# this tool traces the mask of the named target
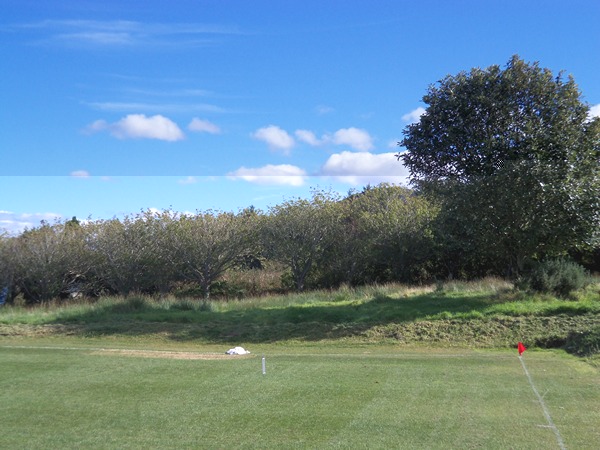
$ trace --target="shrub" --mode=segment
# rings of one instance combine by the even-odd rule
[[[193,311],[198,309],[199,301],[186,298],[181,298],[171,303],[169,308],[170,310],[185,311]]]
[[[202,289],[198,283],[192,282],[174,282],[171,286],[171,292],[175,297],[179,299],[186,298],[204,298],[204,293]]]
[[[238,283],[225,280],[220,280],[211,284],[210,289],[210,293],[213,298],[223,298],[227,299],[234,298],[240,299],[246,296],[246,292],[245,287],[242,283]]]
[[[116,313],[126,314],[138,312],[142,311],[148,307],[148,303],[145,297],[135,295],[135,296],[129,297],[121,301],[116,301],[112,307],[112,311]]]
[[[591,356],[596,354],[600,354],[600,326],[596,326],[584,332],[573,332],[569,334],[565,347],[568,352],[581,356]]]
[[[568,297],[572,292],[586,287],[589,283],[590,277],[586,270],[578,264],[564,259],[556,259],[552,260],[547,260],[536,265],[520,284],[536,292],[545,293],[552,293],[562,297]]]

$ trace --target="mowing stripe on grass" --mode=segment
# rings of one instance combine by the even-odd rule
[[[539,402],[541,406],[549,426],[553,431],[556,437],[558,445],[561,450],[566,450],[566,448],[560,433],[558,429],[554,423],[551,417],[547,407],[542,397],[539,393],[534,384],[531,376],[524,362],[523,358],[519,355],[519,359],[526,375],[528,379],[529,383]]]
[[[7,345],[0,345],[0,348],[15,349],[46,350],[79,351],[93,352],[95,354],[111,354],[129,356],[162,357],[176,359],[220,359],[222,358],[227,359],[232,355],[227,355],[223,352],[207,352],[185,351],[155,350],[115,348],[95,347],[75,347],[53,346],[29,346]]]

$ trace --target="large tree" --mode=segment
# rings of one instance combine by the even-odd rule
[[[397,154],[410,171],[412,184],[442,202],[442,217],[448,226],[443,232],[448,240],[475,249],[477,255],[515,273],[521,271],[526,259],[563,253],[572,248],[592,243],[598,237],[600,212],[600,119],[589,118],[589,109],[572,77],[556,76],[549,70],[514,56],[504,68],[493,66],[446,77],[430,87],[423,100],[427,107],[419,122],[407,126],[400,144],[408,151]]]

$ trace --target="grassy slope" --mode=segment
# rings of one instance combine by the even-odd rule
[[[532,448],[556,448],[556,442],[513,350],[473,350],[465,347],[513,347],[517,340],[524,340],[530,348],[524,359],[568,448],[598,448],[600,444],[599,420],[600,382],[598,368],[563,352],[530,350],[535,345],[559,343],[568,333],[600,323],[600,301],[598,284],[572,301],[519,295],[502,282],[488,281],[477,284],[450,284],[441,289],[386,286],[207,304],[171,299],[104,299],[92,304],[49,305],[31,310],[13,307],[0,309],[0,448]],[[93,347],[185,350],[223,353],[224,349],[241,344],[252,349],[252,356],[223,360],[181,360],[133,357],[95,351]],[[267,375],[261,375],[260,354],[267,355]]]
[[[0,336],[45,336],[128,337],[135,340],[150,338],[174,343],[193,342],[220,344],[252,344],[299,341],[304,342],[329,341],[363,343],[391,342],[436,344],[443,346],[500,347],[514,346],[519,339],[529,346],[556,347],[562,346],[569,333],[585,330],[600,323],[600,286],[596,284],[570,301],[548,297],[530,296],[514,292],[509,284],[496,280],[486,280],[476,283],[450,283],[440,287],[410,288],[398,285],[368,287],[235,301],[203,303],[199,301],[170,299],[155,300],[137,297],[126,299],[102,299],[95,303],[52,305],[32,310],[14,307],[0,309]]]

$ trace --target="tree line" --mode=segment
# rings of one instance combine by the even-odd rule
[[[281,289],[301,290],[318,287],[332,287],[342,283],[357,284],[376,282],[424,280],[432,275],[428,252],[431,247],[431,223],[436,214],[436,208],[411,190],[400,186],[380,185],[342,198],[330,192],[314,191],[310,199],[292,199],[272,207],[266,212],[248,208],[237,213],[212,211],[182,214],[169,210],[161,212],[145,211],[124,218],[81,222],[76,219],[42,224],[13,237],[5,236],[0,240],[1,286],[9,286],[12,300],[19,294],[30,304],[71,295],[127,295],[133,293],[166,294],[182,283],[195,286],[202,297],[208,297],[225,273],[268,270],[270,263],[282,268]]]
[[[446,218],[440,214],[441,208],[413,190],[403,187],[383,184],[352,193],[343,198],[326,191],[314,191],[311,198],[288,200],[264,212],[249,208],[237,213],[214,211],[180,214],[170,210],[160,212],[146,211],[120,219],[79,222],[75,219],[43,224],[13,237],[4,236],[0,241],[1,285],[10,287],[9,303],[20,295],[29,304],[76,296],[127,295],[134,293],[169,294],[182,285],[195,287],[195,296],[207,298],[216,290],[221,293],[224,274],[234,284],[236,275],[266,271],[275,265],[283,269],[279,285],[281,291],[336,287],[342,284],[355,285],[392,282],[421,283],[450,278],[473,278],[486,275],[505,275],[504,268],[494,260],[482,256],[487,249],[465,248],[458,254],[454,244],[446,244]],[[504,260],[509,261],[511,255],[507,253]]]
[[[181,283],[196,287],[197,295],[207,298],[243,272],[271,270],[275,266],[283,271],[278,288],[299,290],[395,281],[417,283],[449,278],[471,278],[494,274],[516,279],[528,271],[536,261],[569,256],[595,270],[600,270],[600,117],[590,117],[590,111],[572,77],[565,77],[514,56],[504,68],[493,66],[448,76],[430,87],[423,99],[426,109],[419,121],[406,127],[401,145],[407,150],[396,155],[410,171],[411,188],[382,184],[342,196],[316,189],[309,199],[290,199],[263,212],[250,207],[239,212],[206,211],[193,214],[145,211],[122,219],[44,223],[15,237],[0,236],[0,289],[8,286],[10,302],[19,296],[31,304],[63,296],[171,292]]]

